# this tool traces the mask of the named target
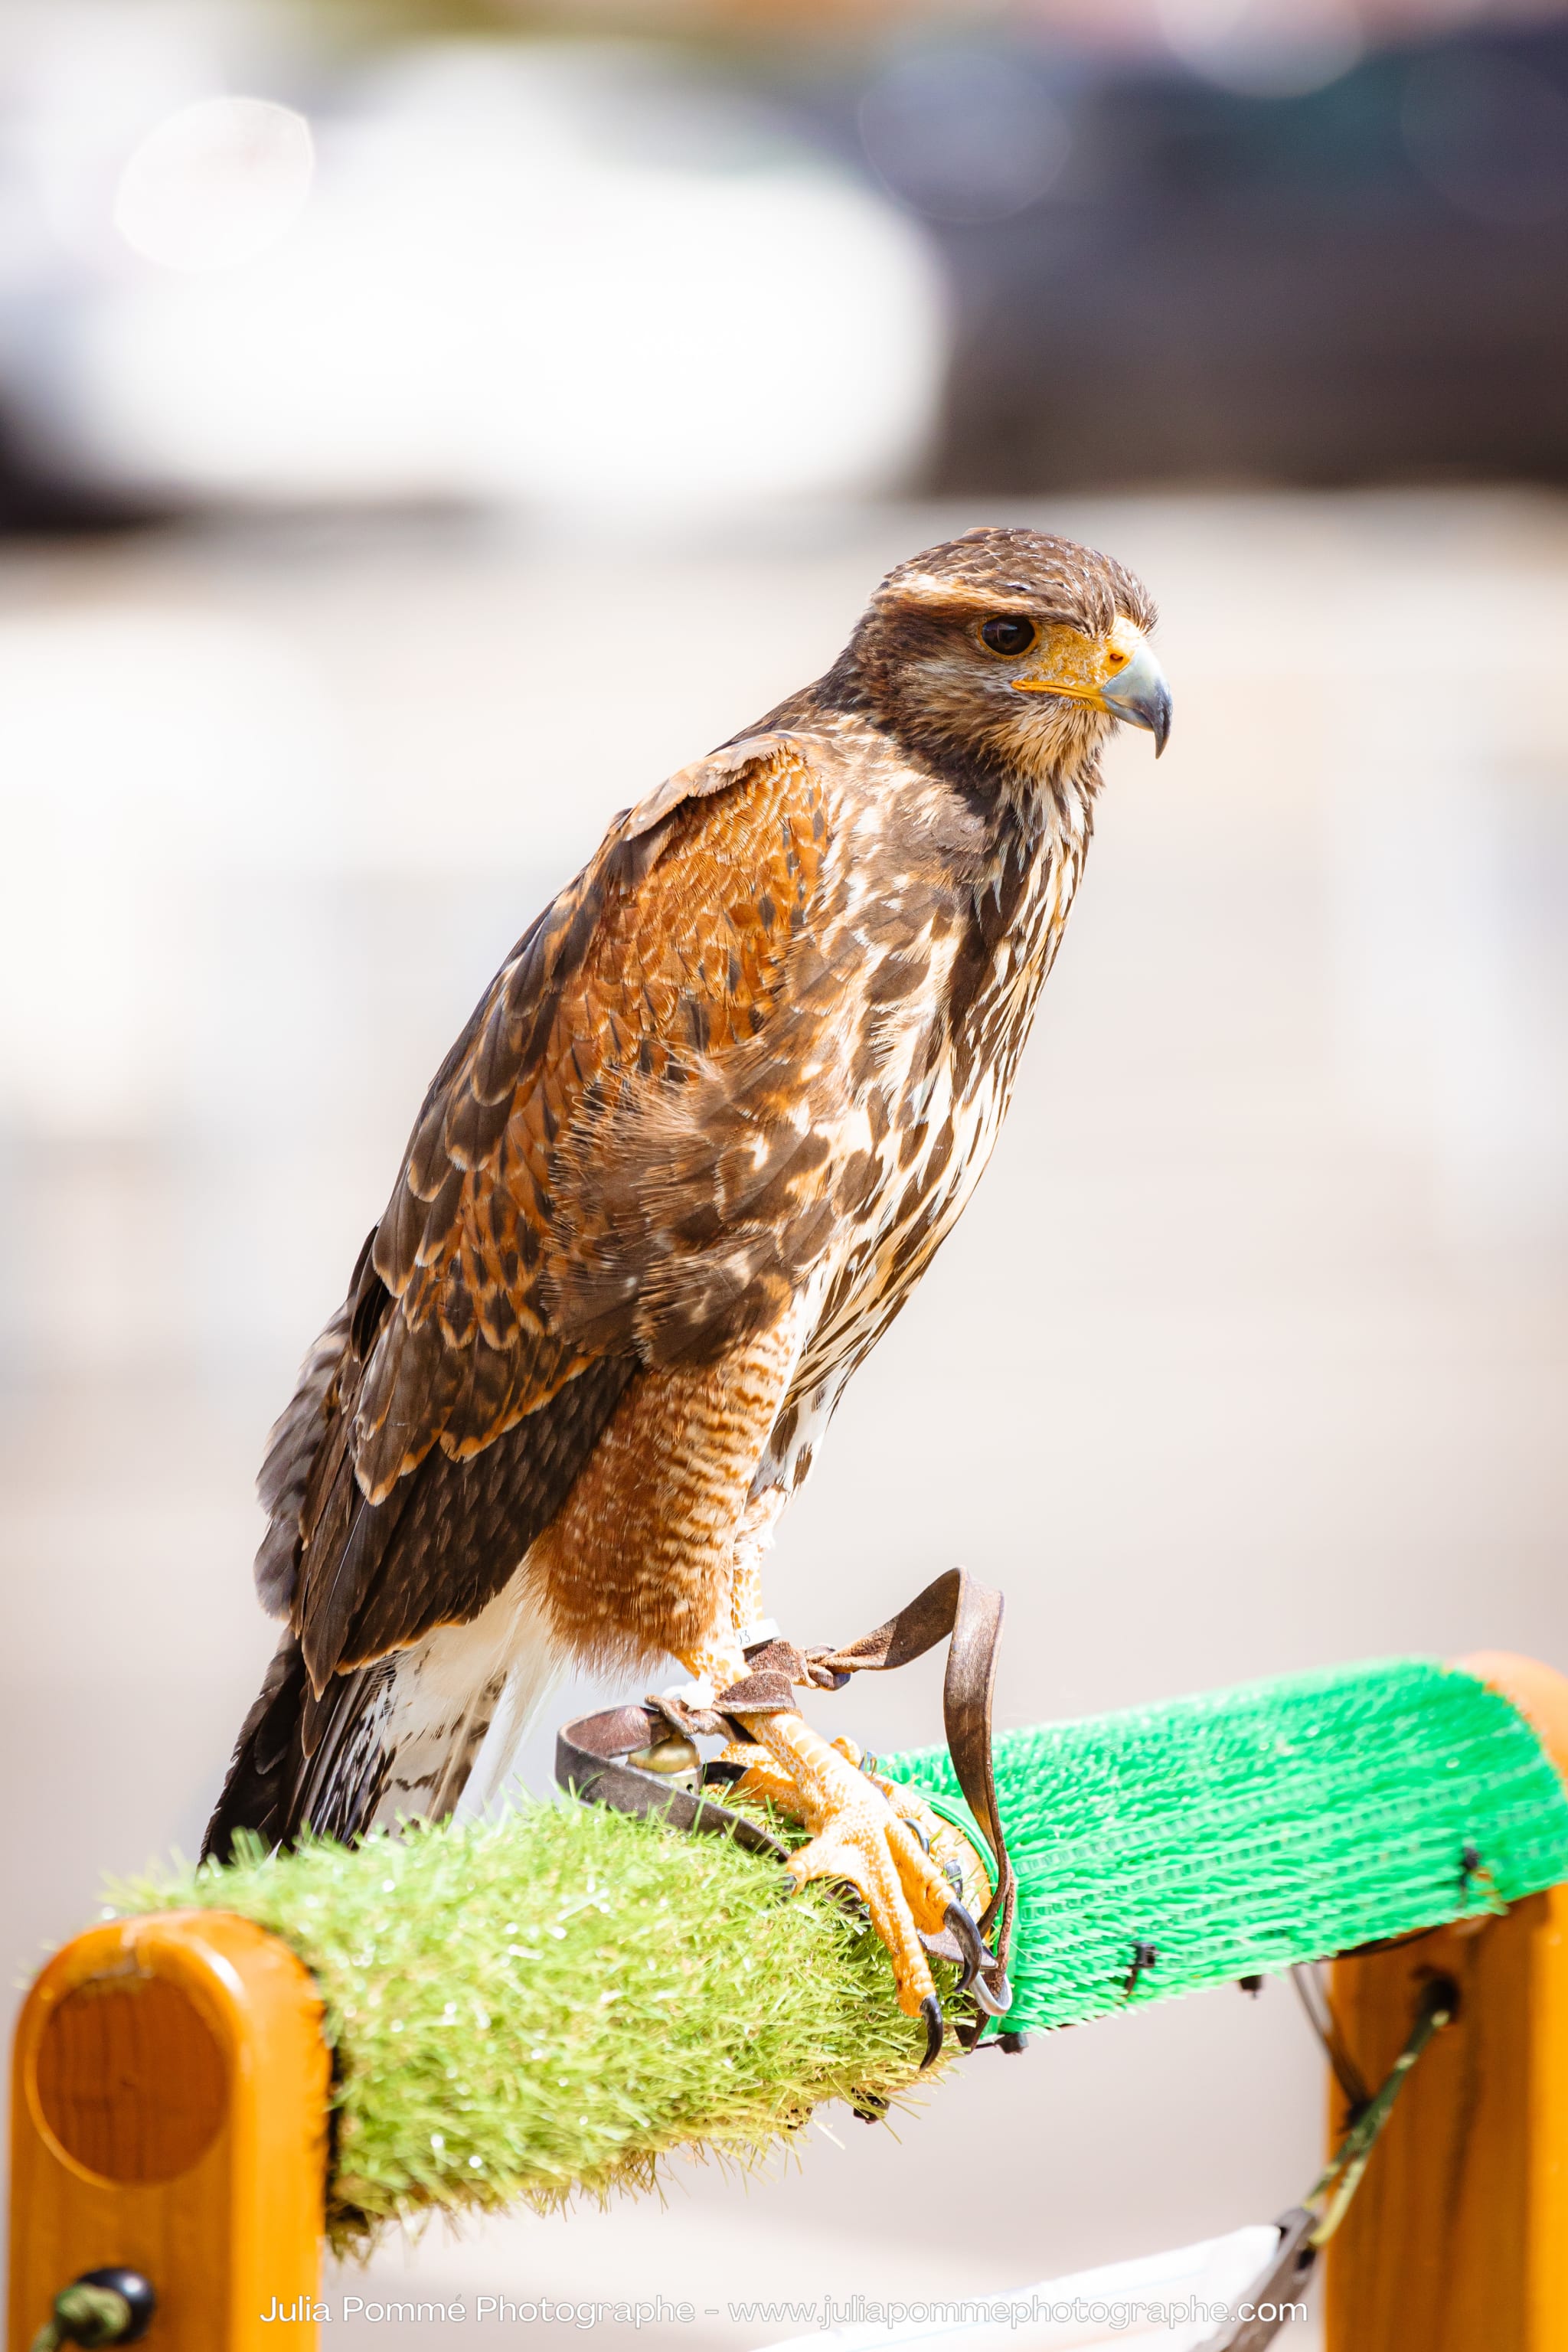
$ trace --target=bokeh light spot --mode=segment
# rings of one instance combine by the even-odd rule
[[[315,161],[310,126],[300,113],[269,100],[226,96],[198,100],[168,116],[145,136],[126,163],[114,200],[114,223],[123,239],[144,258],[174,270],[203,271],[231,268],[256,258],[274,246],[300,215],[309,195]]]
[[[1323,88],[1342,78],[1361,58],[1364,44],[1358,16],[1350,0],[1298,0],[1287,8],[1275,0],[1158,0],[1157,16],[1169,47],[1190,68],[1215,85],[1249,97],[1288,97]]]
[[[959,223],[1001,220],[1026,208],[1047,192],[1066,160],[1070,140],[1065,114],[1046,87],[1017,60],[991,52],[937,48],[907,56],[889,67],[867,90],[859,109],[859,131],[867,156],[891,194],[931,218]]]

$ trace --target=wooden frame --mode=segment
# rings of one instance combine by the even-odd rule
[[[1459,1991],[1458,2015],[1432,2042],[1406,2084],[1342,2226],[1327,2251],[1326,2352],[1568,2352],[1568,1886],[1517,1902],[1505,1915],[1453,1925],[1385,1948],[1334,1962],[1331,2000],[1346,2050],[1368,2082],[1380,2081],[1406,2038],[1422,1990],[1436,1975],[1450,1978]],[[1559,1769],[1568,1778],[1568,1680],[1530,1659],[1488,1652],[1457,1662],[1507,1696],[1529,1717]],[[1331,2099],[1330,2145],[1337,2145],[1348,2123],[1347,2103],[1336,2085]]]

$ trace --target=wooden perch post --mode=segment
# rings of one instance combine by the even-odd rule
[[[105,1924],[78,1937],[56,1956],[33,1987],[17,2028],[14,2070],[8,2352],[28,2352],[58,2292],[83,2273],[113,2263],[143,2273],[158,2294],[148,2352],[256,2352],[278,2337],[262,2315],[319,2291],[329,2087],[321,2003],[308,1971],[285,1944],[238,1916],[201,1910]],[[314,2344],[314,2331],[289,2331],[294,2347]]]
[[[1503,1916],[1469,1918],[1383,1948],[1338,1958],[1331,1972],[1331,2005],[1348,2056],[1370,2084],[1381,2080],[1406,2036],[1418,2000],[1435,1977],[1449,1978],[1459,1992],[1457,2016],[1415,2068],[1327,2259],[1326,2352],[1568,2352],[1568,1886],[1559,1885],[1514,1903]],[[1568,1681],[1530,1659],[1485,1653],[1459,1664],[1509,1697],[1530,1720],[1558,1769],[1568,1778]],[[1349,2122],[1349,2104],[1336,2084],[1331,2099],[1330,2139],[1336,2146]],[[1487,1855],[1475,1853],[1474,1875],[1486,1872]]]

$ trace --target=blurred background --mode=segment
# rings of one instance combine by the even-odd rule
[[[505,950],[623,804],[826,667],[889,563],[976,521],[1022,521],[1088,538],[1135,566],[1160,597],[1178,724],[1157,774],[1142,738],[1117,745],[1090,871],[990,1177],[921,1293],[855,1385],[773,1560],[773,1607],[804,1638],[857,1634],[959,1558],[1010,1594],[1001,1710],[1025,1723],[1353,1656],[1513,1645],[1568,1666],[1563,1555],[1568,1238],[1568,10],[1438,0],[568,1],[0,0],[0,1505],[7,1583],[0,1706],[8,1981],[93,1914],[100,1874],[192,1851],[272,1638],[251,1597],[252,1478],[267,1427],[381,1208],[422,1087]],[[981,2293],[1268,2218],[1314,2173],[1321,2072],[1288,1990],[1223,1992],[975,2061],[898,2136],[828,2114],[765,2183],[676,2165],[664,2203],[504,2223],[381,2256],[379,2291],[689,2297],[700,2316],[658,2342],[729,2352],[791,2331],[729,2322],[731,2296]],[[879,1748],[935,1736],[939,1684],[923,1667],[853,1692],[854,1729]],[[522,1767],[547,1789],[548,1731]]]

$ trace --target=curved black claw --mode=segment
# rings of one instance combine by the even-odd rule
[[[921,2063],[920,2071],[923,2071],[936,2060],[942,2048],[944,2029],[942,2009],[937,1997],[933,1994],[925,1998],[921,2004],[921,2013],[926,2021],[928,2040],[926,2053]]]
[[[947,1906],[944,1915],[944,1927],[960,1948],[963,1957],[963,1972],[956,1990],[966,1992],[975,1982],[990,1958],[974,1918],[962,1902],[954,1900]]]

